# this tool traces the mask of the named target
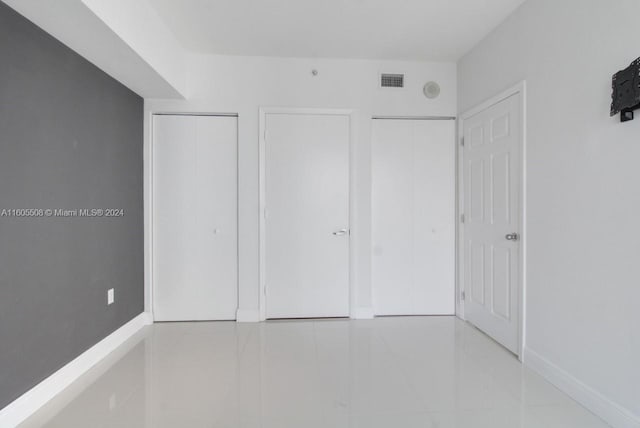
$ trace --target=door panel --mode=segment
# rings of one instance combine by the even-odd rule
[[[497,154],[491,158],[492,200],[492,224],[496,225],[498,224],[507,225],[511,224],[510,181],[510,173],[511,157],[509,152]]]
[[[372,157],[372,213],[373,265],[372,272],[374,311],[376,315],[420,315],[453,314],[455,310],[455,142],[455,125],[454,121],[390,120],[373,120]]]
[[[157,115],[153,117],[154,161],[153,203],[154,207],[153,256],[154,279],[153,302],[155,319],[161,321],[204,320],[234,320],[237,307],[237,117],[169,115]]]
[[[505,239],[508,234],[520,233],[520,180],[521,120],[519,108],[520,98],[518,93],[465,120],[463,130],[466,144],[463,150],[463,161],[464,209],[468,214],[464,228],[465,264],[463,271],[463,280],[469,296],[465,303],[465,315],[467,319],[513,352],[518,353],[519,329],[519,315],[518,311],[520,250],[519,242]]]
[[[469,241],[470,255],[469,260],[471,272],[469,280],[471,288],[472,294],[471,296],[474,301],[480,305],[485,305],[485,252],[484,245]]]
[[[265,256],[266,318],[335,317],[349,316],[349,157],[350,117],[344,115],[297,114],[266,114],[265,166]]]
[[[484,195],[484,159],[480,159],[469,162],[469,175],[470,179],[469,184],[469,209],[470,213],[469,218],[470,222],[484,223],[484,204],[485,200]]]
[[[511,309],[510,300],[511,289],[510,285],[511,281],[510,275],[511,267],[511,250],[501,247],[494,247],[492,255],[492,281],[493,285],[492,298],[492,313],[501,317],[508,321],[511,319]]]

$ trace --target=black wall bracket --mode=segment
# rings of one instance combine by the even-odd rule
[[[614,74],[612,80],[612,99],[610,115],[613,116],[619,113],[621,122],[626,122],[634,119],[634,111],[640,108],[640,57],[631,63],[629,67]]]
[[[620,112],[620,118],[621,122],[625,122],[630,121],[634,119],[634,110],[638,108],[640,108],[640,106],[638,106],[634,109],[626,109]]]

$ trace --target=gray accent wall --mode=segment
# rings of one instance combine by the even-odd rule
[[[0,409],[143,311],[143,100],[138,96],[7,6],[0,1],[0,214],[0,290]],[[122,209],[122,217],[13,217],[8,209]],[[115,288],[115,304],[107,306],[108,288]]]

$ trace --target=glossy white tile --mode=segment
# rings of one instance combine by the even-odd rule
[[[490,428],[603,428],[607,425],[533,372],[523,367],[515,357],[477,330],[454,317],[396,317],[362,321],[340,320],[312,320],[268,322],[259,324],[238,324],[230,322],[162,323],[148,327],[24,423],[22,427],[77,428],[176,428],[356,428],[361,427]]]

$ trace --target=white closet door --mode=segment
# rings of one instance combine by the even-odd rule
[[[376,315],[422,315],[453,314],[455,310],[455,122],[450,120],[381,120],[373,120],[372,175],[373,292],[374,311]]]
[[[345,115],[315,114],[266,114],[265,166],[265,200],[266,204],[265,223],[265,273],[267,318],[338,317],[349,316],[349,156],[350,118]]]
[[[153,292],[154,318],[160,321],[204,320],[235,320],[237,304],[237,118],[217,116],[157,115],[153,119]]]

